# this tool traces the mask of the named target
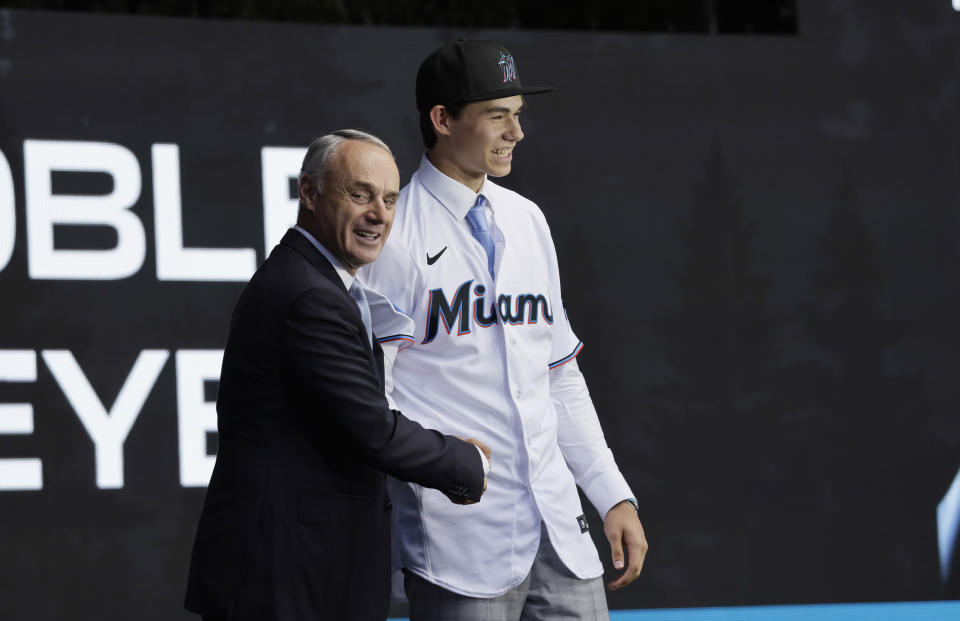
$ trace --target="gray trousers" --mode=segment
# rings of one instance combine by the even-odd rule
[[[602,577],[585,580],[579,579],[566,568],[549,541],[545,527],[542,527],[540,545],[531,570],[522,583],[500,596],[492,598],[475,598],[453,593],[409,572],[405,572],[404,586],[410,606],[410,621],[609,621]]]

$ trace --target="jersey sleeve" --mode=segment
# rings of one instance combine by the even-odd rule
[[[371,321],[375,335],[382,346],[393,345],[399,349],[403,349],[413,344],[413,335],[415,328],[415,324],[412,318],[400,311],[398,307],[387,297],[374,288],[365,285],[367,289],[367,296],[371,314]]]
[[[573,331],[565,308],[562,299],[558,263],[555,246],[544,218],[542,222],[550,270],[549,283],[550,304],[554,315],[551,333],[551,352],[548,365],[551,370],[558,368],[575,359],[582,349],[583,344]]]
[[[400,241],[391,236],[376,261],[360,269],[358,275],[366,287],[376,294],[369,297],[373,330],[381,344],[396,342],[401,349],[413,344],[415,324],[412,318],[415,310],[417,288],[420,282],[419,270],[411,258],[408,251]]]

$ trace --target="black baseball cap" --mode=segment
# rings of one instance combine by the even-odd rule
[[[522,87],[514,59],[506,48],[493,41],[459,39],[455,42],[438,49],[425,59],[418,70],[416,82],[416,99],[418,111],[428,110],[435,105],[447,105],[494,99],[516,95],[527,95],[553,91],[555,87]]]

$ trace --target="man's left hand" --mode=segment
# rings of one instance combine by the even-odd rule
[[[648,548],[646,537],[635,508],[626,501],[622,501],[609,510],[604,520],[604,532],[610,544],[613,563],[616,569],[622,569],[624,565],[624,549],[625,547],[628,564],[623,574],[616,580],[608,584],[608,588],[612,591],[623,587],[634,581],[640,574]]]

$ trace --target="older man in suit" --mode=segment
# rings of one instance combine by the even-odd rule
[[[185,606],[208,620],[246,621],[343,619],[382,620],[388,613],[390,512],[384,473],[440,491],[457,504],[477,502],[485,488],[486,447],[474,439],[465,441],[426,429],[390,409],[384,395],[382,351],[370,328],[369,298],[378,296],[355,278],[357,268],[376,259],[390,231],[399,184],[399,173],[389,148],[374,135],[344,129],[314,141],[306,155],[299,185],[300,207],[297,227],[290,229],[244,289],[230,322],[217,401],[219,450],[196,534]]]

